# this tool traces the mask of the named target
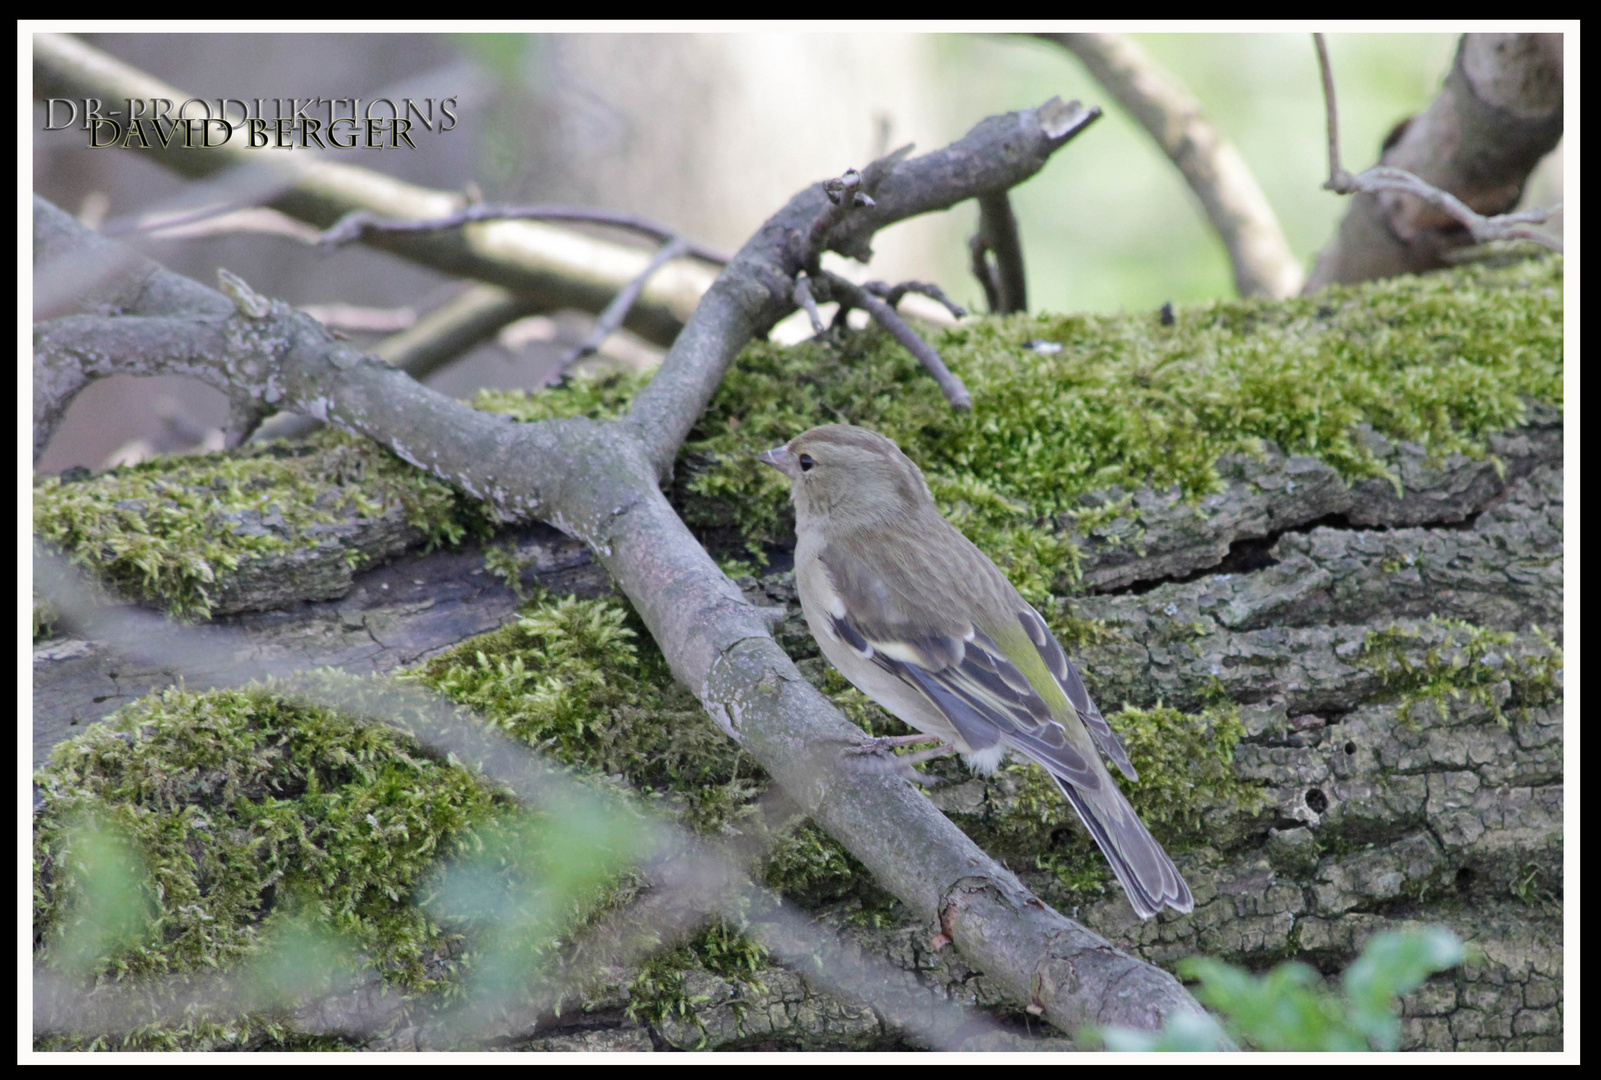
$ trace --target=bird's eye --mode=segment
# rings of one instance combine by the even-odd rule
[[[801,471],[809,471],[815,464],[814,459],[808,454],[799,454],[798,460]]]

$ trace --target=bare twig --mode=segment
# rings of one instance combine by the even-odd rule
[[[1527,173],[1561,136],[1560,34],[1552,58],[1548,35],[1464,35],[1446,85],[1429,110],[1402,126],[1386,142],[1380,164],[1353,175],[1341,165],[1335,88],[1324,35],[1313,34],[1325,102],[1330,176],[1321,186],[1338,194],[1356,195],[1336,241],[1322,255],[1305,289],[1405,272],[1419,272],[1450,264],[1450,252],[1464,244],[1524,239],[1561,253],[1562,239],[1526,226],[1546,222],[1561,206],[1506,213],[1517,202]]]
[[[561,359],[558,370],[564,371],[579,360],[597,352],[608,337],[619,329],[651,276],[665,264],[688,253],[692,245],[681,237],[673,237],[661,246],[639,275],[629,282],[597,318],[594,325],[584,341]]]
[[[676,243],[681,247],[680,255],[687,255],[720,267],[730,260],[727,254],[688,240],[666,226],[639,215],[603,209],[557,205],[502,206],[476,204],[465,207],[455,213],[425,220],[382,220],[365,210],[352,211],[322,233],[318,243],[327,248],[335,248],[370,235],[420,233],[457,229],[469,224],[509,220],[567,221],[604,225],[641,235],[664,245]]]
[[[1288,297],[1300,290],[1303,274],[1267,199],[1241,155],[1208,118],[1199,101],[1128,36],[1116,34],[1040,34],[1072,52],[1137,121],[1178,168],[1195,193],[1228,253],[1240,296]]]
[[[906,281],[893,286],[881,281],[870,281],[863,285],[864,289],[879,297],[892,307],[897,307],[906,294],[913,293],[929,297],[941,305],[956,319],[966,318],[969,313],[962,307],[950,299],[937,284],[914,281]]]
[[[995,256],[995,266],[992,273],[987,272],[981,279],[988,298],[993,285],[992,314],[1007,314],[1027,311],[1026,278],[1016,219],[1007,193],[1003,191],[982,196],[977,200],[980,214],[978,231],[971,245],[975,264],[982,263],[990,271],[985,252]]]
[[[969,239],[968,245],[970,258],[969,267],[970,271],[979,283],[984,293],[987,310],[994,312],[999,310],[1002,304],[1000,288],[995,269],[988,260],[988,247],[981,232],[975,232]]]
[[[947,368],[936,351],[919,337],[889,304],[862,287],[857,286],[836,274],[824,272],[830,288],[842,303],[865,310],[915,356],[934,379],[954,409],[969,410],[972,404],[971,395],[959,378]]]
[[[804,270],[796,274],[793,297],[795,304],[807,313],[814,335],[819,335],[825,332],[816,301],[812,295],[810,284],[810,277]]]
[[[1321,83],[1326,106],[1326,132],[1330,179],[1324,186],[1332,189],[1336,183],[1349,183],[1350,175],[1341,165],[1339,146],[1336,97],[1325,39],[1323,33],[1313,33],[1313,37],[1319,65]]]

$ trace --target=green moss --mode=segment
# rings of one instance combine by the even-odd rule
[[[484,552],[484,569],[497,578],[521,601],[527,598],[521,579],[524,564],[518,560],[513,552],[503,547],[487,547]]]
[[[1412,706],[1422,702],[1431,702],[1443,720],[1447,715],[1447,701],[1465,698],[1486,708],[1502,726],[1508,723],[1502,707],[1506,700],[1515,701],[1521,712],[1550,703],[1561,696],[1561,678],[1564,662],[1562,649],[1538,627],[1532,628],[1533,643],[1509,631],[1495,631],[1459,620],[1431,617],[1425,624],[1400,624],[1367,633],[1358,665],[1379,678],[1386,692],[1399,699],[1401,717],[1409,722]]]
[[[529,812],[519,809],[492,785],[459,764],[439,760],[402,733],[300,702],[334,693],[360,711],[363,695],[382,693],[381,681],[330,674],[245,690],[152,694],[59,748],[36,777],[45,805],[35,819],[34,918],[36,959],[71,979],[132,978],[155,1012],[196,973],[222,972],[246,999],[294,1001],[332,987],[381,980],[430,1010],[448,1008],[465,995],[499,1001],[523,988],[567,933],[628,898],[631,878],[621,869],[636,855],[639,821],[615,796]],[[280,1042],[294,1034],[268,1011],[151,1025],[111,1040],[53,1039],[56,1048],[199,1048]],[[133,913],[108,924],[106,910]],[[381,699],[397,724],[392,695]]]
[[[657,954],[646,963],[630,983],[626,1015],[631,1019],[659,1026],[670,1020],[688,1023],[701,1032],[704,1046],[704,1030],[696,1013],[696,1007],[702,1003],[686,986],[686,974],[697,971],[743,984],[749,994],[765,991],[761,976],[768,967],[766,949],[748,939],[721,919],[716,919],[683,945]],[[733,1006],[737,1013],[741,1006],[736,1000]]]
[[[41,961],[61,968],[71,951],[92,953],[92,963],[67,965],[81,977],[173,975],[212,969],[249,974],[249,965],[280,951],[281,930],[307,918],[368,960],[355,965],[441,1008],[464,994],[512,993],[572,929],[628,901],[635,886],[616,871],[639,829],[626,812],[521,815],[494,788],[459,766],[436,761],[400,732],[353,723],[326,709],[296,704],[297,686],[272,685],[253,690],[152,695],[63,746],[38,778],[48,806],[36,821],[36,945]],[[713,833],[745,826],[765,779],[682,689],[624,601],[539,598],[515,625],[477,639],[408,674],[477,709],[485,721],[573,768],[577,777],[613,806],[642,797],[690,826]],[[72,937],[87,881],[73,824],[90,812],[128,840],[140,872],[123,869],[108,880],[135,881],[130,910],[153,909],[136,940]],[[106,1045],[151,1048],[258,1045],[293,1032],[267,1032],[268,1016],[147,1027]],[[669,965],[730,974],[756,970],[761,951],[725,927],[707,931],[652,964],[650,977],[667,987]],[[344,701],[379,692],[380,682],[329,674]],[[868,877],[852,863],[838,876],[861,884]],[[57,1040],[58,1048],[86,1048],[84,1040]]]
[[[472,401],[473,407],[485,411],[503,413],[525,422],[581,416],[597,419],[613,419],[625,413],[632,397],[649,382],[650,373],[610,373],[591,377],[575,372],[555,387],[532,394],[522,390],[479,390]]]
[[[614,776],[696,829],[713,833],[733,823],[765,782],[760,770],[709,722],[695,698],[675,682],[661,654],[625,600],[613,597],[590,600],[544,598],[529,606],[516,624],[474,639],[431,660],[409,675],[472,707],[489,724],[529,743],[557,760],[598,776]]]
[[[217,587],[244,562],[318,543],[308,530],[354,516],[373,518],[398,502],[409,523],[423,532],[429,545],[458,542],[469,528],[485,528],[484,520],[450,488],[367,441],[327,430],[314,434],[306,445],[291,447],[276,443],[193,457],[167,458],[112,470],[84,481],[63,483],[57,476],[39,480],[33,491],[34,535],[63,551],[117,589],[184,618],[207,618]],[[360,553],[349,548],[346,558],[360,560]]]
[[[880,887],[867,869],[837,841],[808,821],[779,839],[764,868],[767,885],[811,910],[827,908],[830,919],[854,926],[886,927],[905,913],[898,899]]]
[[[708,721],[697,700],[675,681],[663,657],[627,602],[615,597],[586,600],[543,597],[528,606],[517,624],[473,640],[434,659],[409,675],[474,708],[485,721],[590,777],[615,777],[658,810],[705,834],[758,831],[764,827],[752,817],[755,799],[768,783],[760,769]],[[630,986],[630,1015],[656,1022],[668,1015],[693,1016],[682,986],[685,972],[696,969],[757,984],[765,952],[719,921],[693,938],[648,960]]]
[[[1354,430],[1363,422],[1392,439],[1419,440],[1433,454],[1485,454],[1487,436],[1523,421],[1526,398],[1562,405],[1562,262],[1553,260],[1498,269],[1477,267],[1421,278],[1400,278],[1282,302],[1224,301],[1181,309],[1176,326],[1163,328],[1153,316],[1019,316],[978,321],[937,335],[934,344],[972,391],[975,406],[968,416],[954,413],[913,359],[883,333],[863,333],[835,346],[813,343],[790,349],[756,343],[740,356],[684,449],[686,520],[707,531],[734,525],[746,544],[784,543],[791,531],[787,481],[753,456],[820,422],[846,421],[874,427],[896,440],[923,469],[942,509],[1003,566],[1032,603],[1074,580],[1073,549],[1051,525],[1076,515],[1082,528],[1116,509],[1080,503],[1088,493],[1150,485],[1198,498],[1220,485],[1215,462],[1226,452],[1256,452],[1267,438],[1291,453],[1318,456],[1352,479],[1386,474]],[[1058,342],[1061,351],[1041,354],[1026,342]]]
[[[35,779],[45,801],[34,822],[34,925],[36,953],[43,963],[80,975],[163,976],[236,968],[278,948],[290,923],[309,918],[362,953],[381,976],[410,991],[434,989],[453,975],[455,939],[409,900],[434,862],[475,844],[474,833],[507,808],[491,788],[460,768],[435,761],[395,731],[352,723],[327,710],[293,704],[279,696],[293,688],[282,686],[192,694],[175,688],[136,702],[57,749]],[[88,819],[124,838],[138,866],[137,887],[158,902],[145,930],[87,964],[68,955],[93,913],[76,898],[93,885],[94,830],[84,831]],[[258,1025],[208,1022],[175,1029],[148,1028],[121,1045],[158,1048],[180,1037],[190,1049],[231,1029],[239,1039],[262,1037]]]
[[[1540,909],[1545,914],[1560,916],[1563,900],[1563,891],[1561,885],[1560,867],[1554,868],[1531,862],[1521,867],[1509,884],[1510,893],[1526,906]]]

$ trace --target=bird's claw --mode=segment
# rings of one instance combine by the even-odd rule
[[[859,761],[852,767],[863,768],[867,771],[898,774],[919,785],[931,787],[943,782],[942,778],[921,773],[914,766],[928,760],[953,753],[955,748],[929,736],[876,737],[847,747],[845,752],[848,756],[862,758],[871,756],[874,761]],[[932,742],[941,742],[937,747],[902,757],[894,753],[895,748],[910,745],[926,744]]]

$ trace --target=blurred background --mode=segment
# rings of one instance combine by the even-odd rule
[[[1107,114],[1015,193],[1032,310],[1111,313],[1235,295],[1225,252],[1175,167],[1066,50],[1049,42],[1011,35],[777,34],[548,35],[84,34],[83,41],[191,95],[208,98],[456,97],[457,128],[417,139],[418,150],[342,151],[336,160],[446,192],[474,189],[490,203],[570,203],[645,214],[700,243],[732,252],[799,189],[910,141],[923,152],[951,142],[989,114],[1040,104],[1053,95],[1101,106]],[[1319,188],[1327,173],[1323,104],[1312,42],[1308,34],[1158,34],[1133,37],[1192,93],[1253,170],[1304,268],[1334,233],[1345,201]],[[300,232],[267,222],[215,234],[146,243],[144,251],[177,271],[214,285],[219,265],[239,274],[257,290],[335,320],[356,342],[369,345],[461,292],[468,283],[358,244],[322,253]],[[161,452],[219,445],[226,406],[221,394],[183,378],[117,378],[98,382],[81,394],[39,465],[44,474],[77,465],[99,468]],[[1451,63],[1457,36],[1448,34],[1333,35],[1328,39],[1339,98],[1343,160],[1353,171],[1373,163],[1390,128],[1431,101]],[[35,102],[33,190],[96,226],[183,196],[188,181],[132,151],[87,149],[81,129],[44,131],[44,106]],[[585,313],[554,312],[524,320],[427,381],[444,393],[465,397],[478,387],[537,388],[590,326]],[[869,277],[936,281],[959,303],[983,311],[982,291],[966,267],[977,208],[970,204],[880,233]],[[1548,205],[1561,197],[1560,146],[1526,190],[1524,205]],[[662,350],[619,332],[604,350],[631,364],[649,363]]]

